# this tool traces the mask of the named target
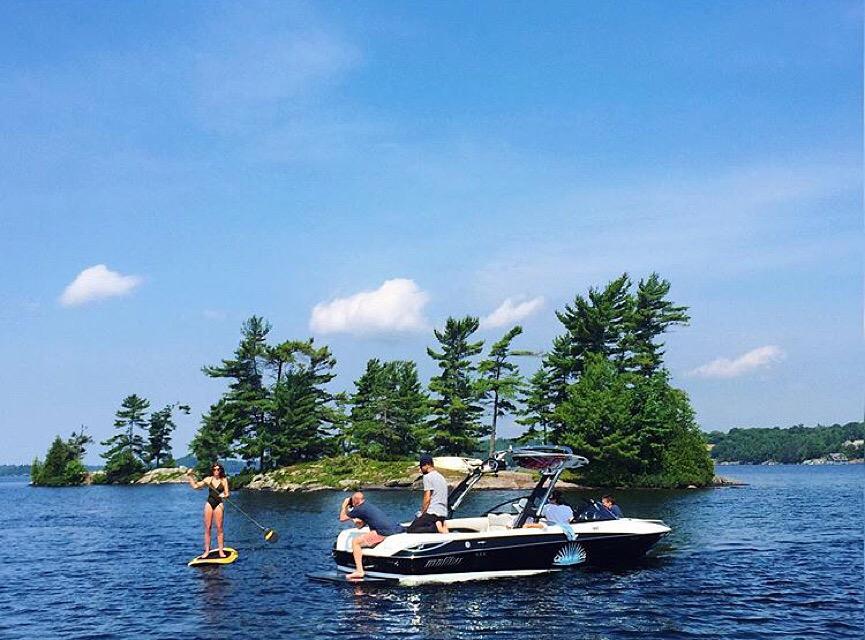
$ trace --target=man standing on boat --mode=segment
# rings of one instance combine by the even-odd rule
[[[446,479],[435,469],[433,459],[429,454],[420,455],[419,464],[423,479],[424,494],[420,511],[407,530],[410,533],[448,533],[446,522],[448,515],[448,485]]]

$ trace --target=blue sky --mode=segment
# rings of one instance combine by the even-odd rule
[[[199,370],[233,351],[242,319],[256,312],[272,321],[275,340],[315,335],[336,352],[340,388],[349,388],[369,356],[418,359],[425,376],[433,370],[423,354],[434,327],[450,314],[486,317],[484,337],[494,339],[516,320],[524,325],[523,348],[545,349],[559,330],[553,312],[578,294],[627,270],[636,280],[656,270],[673,282],[672,299],[691,307],[692,324],[667,337],[667,362],[676,383],[690,394],[704,429],[825,423],[861,418],[863,409],[862,282],[862,11],[859,2],[744,2],[515,5],[511,3],[172,3],[3,3],[0,12],[0,350],[4,362],[0,398],[1,462],[28,461],[54,437],[85,424],[98,440],[109,435],[114,412],[123,396],[136,391],[158,405],[179,400],[194,406],[175,437],[181,454],[202,413],[223,389]]]

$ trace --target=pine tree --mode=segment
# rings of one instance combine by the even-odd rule
[[[529,427],[527,431],[517,438],[518,443],[525,444],[536,442],[547,445],[549,436],[548,431],[554,422],[554,417],[553,413],[555,406],[554,398],[551,394],[551,388],[548,371],[541,366],[531,377],[528,384],[523,390],[521,401],[523,408],[516,423]]]
[[[547,360],[555,379],[572,382],[578,378],[582,371],[588,354],[597,354],[620,364],[625,360],[625,335],[628,330],[634,302],[629,292],[631,285],[630,277],[626,273],[608,284],[603,290],[591,287],[586,298],[577,294],[572,305],[566,305],[564,311],[555,313],[567,332],[554,344],[553,357]]]
[[[673,325],[687,325],[690,319],[685,306],[678,306],[666,299],[671,286],[669,282],[660,278],[657,273],[652,273],[648,279],[639,281],[631,315],[628,318],[624,343],[627,353],[625,368],[646,377],[652,376],[662,365],[664,352],[658,338]]]
[[[171,451],[171,436],[177,426],[174,421],[173,415],[175,408],[188,415],[190,411],[189,406],[177,403],[166,405],[162,410],[151,412],[148,429],[148,439],[145,448],[145,457],[148,463],[158,468],[162,463],[166,463],[172,460]]]
[[[614,485],[626,485],[638,474],[645,471],[645,460],[640,457],[641,446],[640,427],[633,419],[633,394],[624,376],[619,373],[613,363],[598,354],[591,354],[586,359],[583,374],[577,382],[570,387],[568,400],[555,409],[564,428],[553,432],[553,439],[558,444],[569,446],[576,452],[589,458],[592,463],[586,468],[585,476],[590,482]]]
[[[86,445],[93,442],[91,437],[85,434],[85,429],[83,425],[80,433],[73,432],[69,439],[64,442],[58,435],[52,443],[46,455],[44,463],[40,462],[37,458],[31,468],[31,482],[38,486],[69,486],[80,485],[84,480],[87,471],[82,462]]]
[[[332,372],[337,362],[327,346],[316,347],[312,338],[306,341],[291,341],[282,345],[284,355],[289,356],[283,360],[278,382],[273,390],[273,404],[274,418],[271,429],[267,434],[267,446],[274,464],[285,465],[302,460],[313,459],[335,449],[334,431],[338,429],[342,419],[340,412],[334,404],[334,395],[326,388],[336,375]]]
[[[421,389],[416,366],[413,362],[397,361],[382,363],[377,359],[371,359],[367,364],[365,372],[355,383],[356,391],[351,397],[352,406],[348,436],[350,446],[366,457],[383,460],[400,458],[417,451],[418,438],[422,436],[423,423],[426,416],[427,400]]]
[[[211,419],[224,420],[223,424],[218,425],[218,432],[226,431],[231,434],[230,442],[238,442],[237,451],[246,462],[258,461],[260,467],[264,469],[267,434],[270,419],[269,412],[273,409],[271,393],[264,383],[264,375],[270,354],[266,340],[272,326],[261,317],[253,316],[243,323],[241,330],[241,340],[232,358],[223,360],[220,365],[203,367],[204,373],[210,377],[230,379],[229,390],[223,398],[223,403],[218,412],[211,415]]]
[[[228,404],[222,399],[210,407],[209,411],[202,416],[201,425],[190,443],[190,450],[197,462],[196,470],[205,475],[209,475],[210,466],[213,462],[230,457],[232,449],[233,435],[230,425],[232,421],[224,415]]]
[[[524,330],[518,325],[511,329],[498,341],[492,345],[488,358],[481,361],[478,368],[480,377],[478,385],[484,402],[489,406],[491,413],[491,421],[489,437],[489,454],[491,458],[495,451],[498,419],[517,412],[516,402],[523,385],[523,379],[516,364],[510,360],[514,357],[532,355],[530,351],[511,349],[511,342]]]
[[[475,316],[458,319],[449,316],[443,331],[435,330],[434,334],[441,346],[441,353],[428,347],[427,354],[436,361],[441,372],[430,380],[429,388],[436,396],[432,403],[432,446],[439,452],[453,455],[468,454],[476,449],[477,439],[483,431],[478,419],[483,410],[478,403],[479,399],[475,378],[476,367],[470,359],[482,351],[483,342],[469,342],[470,337],[478,329],[479,321]]]
[[[150,405],[149,401],[132,393],[122,401],[121,408],[117,411],[114,426],[121,432],[100,443],[110,449],[101,455],[106,461],[105,471],[107,482],[127,482],[136,475],[142,473],[145,467],[143,460],[144,452],[144,441],[142,435],[138,432],[144,430],[147,423],[146,413]]]

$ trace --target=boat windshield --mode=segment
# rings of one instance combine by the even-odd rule
[[[590,521],[595,521],[614,520],[618,518],[608,509],[604,505],[593,500],[587,500],[581,507],[576,510],[575,520],[579,522]]]

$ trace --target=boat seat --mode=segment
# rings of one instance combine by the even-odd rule
[[[514,517],[508,514],[488,514],[488,530],[502,530],[512,528]]]

